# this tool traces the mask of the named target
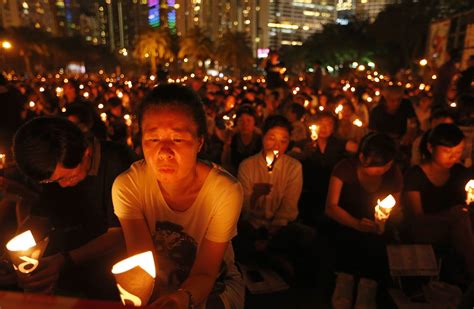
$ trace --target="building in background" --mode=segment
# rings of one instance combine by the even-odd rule
[[[355,9],[355,14],[358,19],[364,20],[368,19],[370,22],[374,22],[379,13],[384,10],[387,5],[393,4],[397,2],[397,0],[356,0]]]
[[[324,0],[270,0],[269,7],[269,21],[268,23],[270,48],[278,48],[285,45],[298,46],[302,45],[305,39],[315,32],[322,31],[324,24],[336,22],[337,17],[336,4],[335,0],[326,1]]]

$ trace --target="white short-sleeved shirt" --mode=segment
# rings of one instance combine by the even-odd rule
[[[176,290],[188,276],[198,252],[204,238],[216,242],[229,242],[237,233],[237,223],[243,203],[243,193],[240,183],[232,176],[216,166],[213,166],[192,206],[183,212],[178,212],[171,209],[164,199],[155,176],[145,160],[136,162],[115,180],[112,191],[112,195],[115,213],[119,219],[145,219],[153,239],[157,256],[157,278],[159,278],[160,292],[165,294]],[[228,278],[230,272],[230,276],[237,276],[238,272],[235,268],[232,248],[229,244],[222,267],[221,276]]]

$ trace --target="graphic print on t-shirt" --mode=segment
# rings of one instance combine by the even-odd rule
[[[188,276],[194,263],[197,251],[197,242],[189,235],[185,232],[182,226],[168,221],[158,221],[155,226],[154,244],[157,256],[157,276],[160,292],[165,294],[177,289]]]

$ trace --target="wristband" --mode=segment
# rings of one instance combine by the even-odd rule
[[[194,299],[192,293],[187,289],[183,288],[179,288],[178,291],[179,292],[183,292],[187,294],[188,298],[188,309],[194,309],[195,305],[194,304]]]

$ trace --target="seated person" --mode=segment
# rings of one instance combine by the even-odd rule
[[[290,107],[288,113],[288,119],[292,125],[293,129],[290,137],[291,141],[295,143],[296,146],[299,146],[306,141],[307,137],[307,128],[303,121],[303,119],[306,113],[306,109],[301,105],[297,103],[290,104]]]
[[[370,304],[375,304],[377,282],[384,278],[388,270],[387,258],[385,248],[385,240],[379,227],[374,220],[374,210],[378,199],[382,200],[390,194],[398,201],[402,186],[402,176],[400,170],[392,163],[397,151],[395,143],[388,135],[374,132],[365,136],[361,142],[357,158],[345,159],[338,163],[334,169],[330,179],[326,205],[326,215],[334,221],[334,229],[331,234],[337,258],[336,263],[336,269],[340,274],[337,279],[336,286],[332,299],[334,307],[339,307],[345,304],[352,304],[352,292],[355,275],[361,278],[359,282],[357,304],[362,305],[363,300]]]
[[[301,160],[303,165],[303,191],[300,203],[301,216],[304,221],[309,224],[314,224],[321,223],[320,220],[324,215],[324,207],[331,173],[335,165],[348,154],[357,152],[357,143],[339,138],[334,135],[337,123],[337,119],[329,112],[323,112],[319,114],[315,123],[319,127],[317,143],[310,141],[305,145]]]
[[[382,132],[388,134],[399,142],[403,146],[407,146],[412,143],[416,135],[418,128],[418,122],[412,105],[410,101],[403,98],[403,88],[393,85],[383,90],[383,97],[379,104],[377,105],[371,110],[369,120],[369,129],[378,132]]]
[[[262,147],[262,137],[257,131],[256,124],[255,126],[257,116],[255,111],[251,106],[246,104],[241,106],[237,111],[236,115],[237,131],[232,137],[230,144],[230,159],[232,170],[236,172],[241,162],[247,158],[259,152]]]
[[[124,244],[122,232],[118,221],[113,212],[111,189],[115,177],[128,168],[134,160],[134,156],[127,147],[95,139],[88,139],[75,124],[63,118],[44,117],[34,119],[21,126],[15,135],[13,150],[18,168],[27,176],[42,185],[37,201],[31,207],[31,216],[47,217],[53,229],[50,234],[49,255],[41,259],[37,270],[22,283],[29,290],[43,291],[57,282],[58,289],[68,293],[94,298],[117,299],[118,295],[110,270]]]
[[[143,101],[137,114],[141,127],[144,159],[133,164],[131,168],[117,178],[113,187],[114,208],[122,226],[129,255],[151,250],[156,259],[158,298],[154,305],[159,308],[192,308],[196,307],[219,308],[244,308],[244,286],[242,278],[235,265],[231,240],[237,233],[237,222],[242,206],[242,189],[237,180],[215,165],[197,160],[197,154],[201,150],[207,132],[205,111],[197,94],[189,88],[176,84],[166,84],[155,87]]]
[[[411,168],[405,173],[405,186],[403,192],[404,203],[408,226],[409,237],[413,242],[431,244],[435,246],[450,246],[464,259],[466,271],[472,280],[474,276],[474,238],[468,212],[464,210],[466,194],[464,189],[469,177],[467,170],[459,163],[464,147],[464,135],[460,129],[453,124],[440,124],[428,133],[427,144],[423,149],[423,153],[426,158],[422,163]]]
[[[293,266],[304,268],[303,264],[295,265],[296,260],[305,256],[309,257],[308,252],[313,249],[312,242],[315,232],[310,228],[294,222],[298,216],[298,202],[302,187],[302,167],[300,162],[285,154],[290,141],[291,124],[285,117],[278,115],[267,117],[264,124],[263,148],[261,152],[243,161],[239,169],[238,178],[243,186],[244,194],[244,203],[243,214],[239,226],[239,234],[235,241],[236,249],[239,260],[243,262],[252,261],[258,252],[271,253],[288,259],[293,262]],[[280,152],[270,174],[267,166],[266,153],[276,151]],[[300,270],[295,268],[293,270],[297,272]]]
[[[433,128],[442,123],[454,123],[453,115],[447,111],[442,109],[437,109],[439,110],[434,111],[429,120],[430,128]],[[428,134],[422,134],[415,139],[412,146],[411,161],[411,165],[413,166],[421,163],[421,155],[420,148],[421,144],[425,144]]]

